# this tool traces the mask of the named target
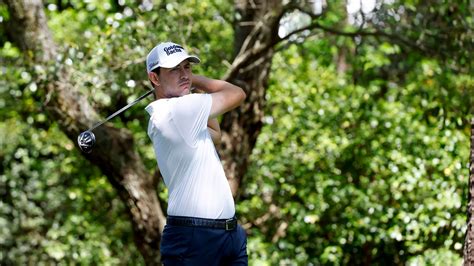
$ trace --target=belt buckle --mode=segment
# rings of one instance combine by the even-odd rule
[[[232,219],[227,219],[225,222],[225,230],[228,231],[234,230],[236,227],[236,223],[237,223],[235,219],[231,218]]]

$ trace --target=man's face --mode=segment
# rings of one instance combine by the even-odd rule
[[[189,94],[190,92],[191,86],[192,68],[191,64],[187,59],[180,63],[180,64],[173,68],[161,68],[159,74],[159,82],[162,89],[166,97],[177,97]]]

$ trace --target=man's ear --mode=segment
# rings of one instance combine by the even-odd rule
[[[148,75],[150,81],[156,86],[160,86],[160,82],[159,79],[158,74],[157,74],[153,72],[149,72]]]

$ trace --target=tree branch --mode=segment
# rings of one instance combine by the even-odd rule
[[[246,40],[241,50],[235,59],[227,73],[224,76],[225,79],[229,79],[233,76],[237,74],[237,70],[240,69],[243,64],[252,58],[259,58],[260,55],[266,52],[282,42],[288,40],[293,36],[306,31],[311,31],[318,29],[330,34],[349,37],[365,36],[382,37],[386,39],[399,44],[405,47],[408,47],[418,51],[424,54],[430,54],[427,50],[420,46],[406,39],[399,35],[378,30],[368,31],[361,30],[353,31],[343,31],[325,26],[324,26],[317,22],[314,22],[309,25],[293,31],[282,38],[281,37],[275,38],[273,42],[268,42],[264,45],[256,46],[252,48],[248,48],[248,43],[252,43],[252,39],[257,35],[261,26],[257,25]],[[307,37],[312,35],[308,35]]]
[[[14,38],[14,42],[20,48],[32,65],[43,66],[46,70],[46,74],[38,78],[38,90],[44,99],[44,108],[50,120],[55,121],[67,137],[75,142],[80,131],[85,129],[98,120],[98,114],[74,85],[69,77],[74,70],[65,63],[55,60],[58,53],[47,23],[41,0],[6,0],[10,16],[11,27],[6,28]],[[94,151],[89,154],[83,154],[91,163],[97,165],[116,189],[125,206],[131,219],[136,244],[148,265],[159,264],[160,258],[159,248],[162,230],[164,225],[164,216],[156,192],[155,181],[146,168],[141,158],[134,148],[133,136],[129,130],[112,127],[108,123],[94,130],[97,140]]]

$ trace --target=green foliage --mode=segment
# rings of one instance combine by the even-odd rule
[[[407,263],[407,265],[432,265],[436,266],[449,265],[449,266],[462,265],[463,262],[459,255],[455,253],[448,249],[441,249],[437,250],[428,250],[421,255],[419,255],[411,259]]]
[[[5,65],[2,69],[5,79],[0,80],[0,157],[2,164],[0,171],[0,240],[0,264],[18,264],[55,263],[95,265],[128,264],[134,265],[144,263],[134,244],[129,219],[123,204],[104,176],[78,153],[74,143],[67,139],[43,111],[43,102],[47,97],[44,91],[39,91],[35,80],[49,71],[42,66],[27,67],[20,52],[2,34],[0,54]],[[229,3],[217,1],[212,2],[190,1],[184,5],[162,2],[155,4],[152,11],[148,6],[138,5],[133,1],[124,1],[124,5],[114,6],[111,2],[97,1],[68,1],[66,6],[59,7],[57,1],[44,3],[48,11],[49,25],[60,50],[58,63],[70,65],[74,70],[69,81],[89,98],[90,102],[104,117],[131,101],[147,90],[148,84],[145,68],[145,57],[148,51],[159,42],[171,40],[185,44],[192,52],[198,54],[205,63],[196,67],[200,73],[213,76],[222,75],[226,69],[221,67],[223,63],[229,62],[232,49],[232,45],[220,45],[223,39],[231,40],[232,29],[228,23],[222,23],[231,7]],[[125,127],[133,132],[136,146],[151,173],[155,171],[156,162],[146,131],[146,115],[143,108],[148,104],[144,101],[111,122],[120,127]],[[165,202],[167,193],[161,183],[158,196]],[[1,20],[8,20],[8,14],[2,4],[0,11]],[[208,19],[198,19],[205,15]]]
[[[468,120],[472,115],[473,76],[470,57],[473,20],[466,3],[447,4],[434,1],[394,1],[379,7],[376,18],[385,22],[386,28],[369,19],[364,27],[380,28],[405,37],[421,47],[408,49],[395,40],[364,37],[351,38],[318,33],[298,45],[290,45],[274,56],[263,129],[253,153],[249,170],[242,184],[242,195],[237,207],[239,215],[249,232],[248,247],[251,265],[381,264],[385,263],[417,265],[459,264],[465,228],[464,203],[468,176],[467,167],[469,140]],[[26,66],[21,53],[9,40],[1,26],[0,50],[2,77],[0,87],[0,264],[141,264],[142,260],[133,243],[131,228],[123,205],[104,176],[80,155],[73,145],[43,111],[44,92],[38,90],[35,78],[47,71],[41,66]],[[70,65],[74,69],[70,80],[104,117],[144,93],[148,85],[144,62],[147,51],[159,42],[171,40],[185,45],[203,61],[194,71],[213,77],[222,76],[231,62],[233,50],[233,9],[231,1],[155,1],[138,4],[134,1],[46,1],[49,24],[60,50],[59,62]],[[112,121],[115,126],[128,128],[133,134],[136,146],[150,172],[155,171],[156,163],[146,132],[145,100]],[[358,25],[347,25],[344,1],[328,1],[329,5],[318,21],[321,25],[354,32]],[[340,57],[349,65],[345,73],[338,73]],[[6,8],[0,4],[1,24],[9,18]],[[162,201],[166,199],[167,192],[161,183],[157,192]]]
[[[35,128],[36,117],[28,117],[26,122],[14,115],[0,123],[0,147],[2,160],[0,190],[2,201],[0,205],[0,248],[1,246],[0,259],[4,263],[29,264],[41,261],[46,263],[71,262],[88,264],[103,263],[117,263],[125,261],[141,261],[134,246],[129,223],[122,204],[111,186],[98,170],[90,167],[90,163],[81,158],[74,146],[54,125],[48,128]]]
[[[305,42],[300,51],[294,46],[274,58],[272,83],[267,96],[267,115],[264,119],[265,125],[252,155],[252,164],[245,179],[247,185],[239,209],[250,227],[250,247],[263,246],[267,252],[250,253],[251,261],[266,258],[272,265],[281,262],[292,264],[364,264],[387,261],[398,263],[416,261],[430,264],[434,255],[439,261],[457,263],[460,259],[465,227],[464,198],[468,175],[469,131],[468,117],[472,99],[465,96],[473,94],[473,78],[444,72],[437,61],[426,59],[412,65],[403,80],[366,79],[364,86],[350,85],[346,76],[336,76],[333,65],[324,65],[324,53],[307,54],[307,50],[318,51],[319,42]],[[366,53],[359,55],[375,69],[394,63],[385,55],[399,52],[386,43],[377,48],[366,47]],[[438,248],[449,252],[435,252]]]
[[[130,225],[122,204],[115,192],[103,175],[80,155],[74,145],[41,110],[42,102],[38,102],[39,92],[34,81],[34,75],[23,66],[19,50],[6,41],[0,51],[8,66],[2,67],[5,74],[0,83],[0,161],[0,264],[36,264],[40,262],[48,264],[65,263],[96,264],[116,264],[126,262],[138,262],[142,260],[133,243]]]

